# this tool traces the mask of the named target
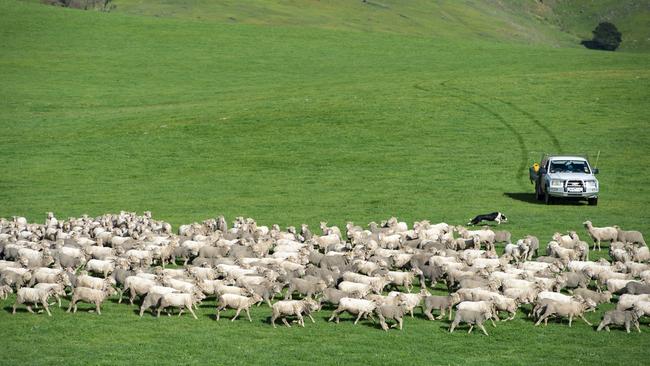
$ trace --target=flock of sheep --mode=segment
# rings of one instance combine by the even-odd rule
[[[377,317],[381,328],[402,327],[404,316],[419,307],[428,319],[433,320],[449,316],[451,332],[461,323],[469,323],[469,332],[476,325],[487,335],[483,322],[499,320],[502,312],[508,313],[506,320],[512,320],[523,303],[531,305],[527,317],[535,317],[537,326],[551,317],[568,318],[570,327],[574,316],[587,322],[583,315],[618,296],[616,310],[606,312],[597,330],[614,325],[639,329],[639,319],[650,314],[650,253],[640,232],[622,230],[618,227],[595,227],[588,221],[584,223],[587,234],[599,251],[601,242],[609,242],[611,263],[605,260],[589,261],[589,245],[574,231],[553,234],[545,253],[539,253],[539,239],[529,235],[512,243],[510,233],[485,227],[475,230],[443,223],[415,222],[412,228],[394,218],[381,223],[370,223],[368,230],[348,222],[343,233],[338,227],[321,223],[319,236],[303,224],[300,229],[259,226],[253,219],[238,217],[230,227],[223,216],[183,226],[173,235],[171,224],[153,219],[150,213],[121,212],[117,214],[59,220],[49,212],[44,224],[29,223],[22,217],[0,220],[0,294],[3,299],[16,292],[13,312],[24,304],[29,312],[40,305],[49,316],[52,297],[61,308],[61,297],[71,298],[67,310],[76,312],[79,301],[94,304],[96,313],[101,314],[101,305],[109,296],[118,295],[120,304],[127,297],[132,306],[139,298],[141,316],[149,310],[154,314],[188,311],[196,318],[194,311],[201,302],[216,298],[216,320],[225,309],[235,309],[234,321],[244,310],[250,322],[249,307],[264,302],[272,309],[271,322],[274,327],[277,319],[291,327],[288,317],[304,327],[304,315],[314,321],[312,314],[326,305],[334,309],[329,320],[339,322],[340,313],[346,312],[356,316],[355,324],[362,319]],[[440,284],[446,286],[448,295],[433,295],[428,291]],[[498,256],[494,246],[500,242],[505,243],[504,255]],[[416,282],[422,290],[413,293]]]

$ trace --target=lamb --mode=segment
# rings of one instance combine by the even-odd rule
[[[302,314],[306,314],[311,320],[313,324],[315,321],[311,315],[311,311],[316,311],[320,309],[320,305],[315,301],[310,298],[307,298],[302,300],[287,300],[279,301],[272,305],[272,313],[271,322],[274,328],[276,328],[275,321],[279,316],[282,316],[282,321],[287,327],[291,327],[286,318],[288,316],[295,315],[298,319],[298,323],[304,328],[304,320]]]
[[[340,300],[338,308],[334,311],[328,321],[332,321],[336,317],[336,323],[339,323],[339,314],[345,311],[358,316],[354,322],[355,326],[359,320],[363,316],[370,316],[372,320],[372,313],[375,309],[377,305],[375,302],[369,300],[348,298],[347,297]]]
[[[583,224],[587,230],[588,233],[594,242],[592,250],[595,250],[597,244],[599,252],[601,249],[601,241],[610,241],[610,243],[618,239],[618,230],[614,227],[594,227],[591,221],[584,221]]]
[[[402,301],[396,305],[390,305],[386,304],[380,305],[376,307],[375,312],[379,319],[380,325],[384,331],[388,331],[389,328],[386,322],[386,319],[391,319],[396,321],[397,323],[391,327],[399,326],[399,330],[403,330],[403,318],[404,314],[408,311],[408,304],[406,301]]]
[[[40,268],[35,270],[28,285],[32,286],[36,283],[47,283],[52,284],[59,283],[65,286],[71,286],[71,283],[67,275],[63,270],[46,268]]]
[[[556,241],[552,241],[548,243],[547,250],[549,255],[559,258],[567,263],[573,260],[577,260],[580,256],[576,250],[572,249],[568,249],[561,246]]]
[[[17,290],[17,294],[15,302],[12,309],[12,314],[15,314],[17,305],[26,303],[31,304],[38,305],[40,302],[50,317],[51,315],[48,304],[48,298],[56,291],[52,288],[48,289],[30,288],[23,287]],[[32,305],[27,305],[27,310],[31,313],[35,313],[32,309]]]
[[[115,269],[115,265],[114,261],[109,260],[105,260],[91,259],[86,264],[85,269],[90,272],[102,274],[104,278],[107,278],[109,274],[111,274]]]
[[[279,284],[274,282],[275,283],[267,283],[260,285],[250,285],[247,289],[249,293],[254,293],[260,295],[263,301],[264,301],[272,308],[271,299],[274,299],[275,294],[280,294],[283,287]],[[258,306],[262,303],[258,301],[257,306]]]
[[[83,287],[101,290],[105,288],[110,286],[115,285],[113,278],[108,278],[102,279],[83,274],[76,277],[76,287]]]
[[[412,292],[412,284],[414,276],[418,276],[424,274],[421,270],[417,268],[413,268],[410,272],[393,271],[389,271],[386,276],[388,280],[390,285],[397,286],[404,286],[408,292]]]
[[[432,310],[436,309],[440,311],[439,317],[437,319],[442,319],[445,315],[445,311],[449,311],[449,320],[451,320],[453,310],[453,306],[460,302],[460,296],[455,293],[448,296],[433,296],[429,294],[426,290],[423,290],[423,301],[422,310],[429,320],[435,320],[436,318],[432,315]]]
[[[559,291],[564,288],[587,288],[590,281],[590,278],[582,272],[564,272],[556,277],[557,280],[555,288],[555,291]]]
[[[236,309],[236,312],[234,316],[230,321],[234,321],[240,314],[241,310],[245,310],[248,318],[249,322],[253,322],[250,316],[249,309],[252,305],[257,303],[262,300],[261,296],[254,294],[250,297],[243,296],[231,294],[223,294],[219,296],[216,310],[217,314],[216,319],[218,322],[220,318],[220,313],[223,309],[228,308]]]
[[[616,240],[620,242],[627,243],[638,244],[636,245],[646,246],[646,243],[641,232],[637,231],[627,231],[621,230],[616,224],[614,227],[617,231],[617,236]]]
[[[604,327],[609,333],[609,325],[614,324],[614,325],[625,326],[626,332],[630,334],[630,325],[633,323],[639,333],[641,332],[639,325],[639,317],[642,315],[642,311],[635,309],[633,310],[628,310],[624,311],[620,310],[613,310],[607,311],[604,315],[602,320],[597,329],[597,331],[601,331]]]
[[[606,283],[607,289],[609,292],[617,294],[622,292],[622,290],[626,287],[628,283],[633,282],[633,280],[629,279],[621,279],[609,278],[611,279],[607,279]]]
[[[84,287],[75,287],[72,298],[68,308],[67,313],[74,309],[73,313],[77,313],[77,302],[82,301],[95,304],[98,315],[101,315],[101,304],[107,297],[112,295],[116,293],[116,290],[112,286],[108,286],[104,289],[100,290]]]
[[[351,294],[338,289],[332,288],[327,288],[323,291],[321,301],[326,302],[334,305],[338,305],[341,299],[345,297],[350,297],[355,294],[353,293]]]
[[[484,312],[469,310],[458,310],[454,319],[450,327],[450,333],[453,333],[454,329],[462,322],[468,323],[470,326],[468,333],[471,333],[475,324],[478,326],[486,336],[489,336],[483,324],[484,321],[491,318],[492,314],[488,312]]]
[[[507,243],[511,243],[511,233],[508,231],[494,231],[495,235],[495,240],[494,238],[495,243],[500,243],[502,242]]]
[[[170,293],[166,293],[162,295],[159,301],[159,305],[157,311],[156,317],[159,317],[162,309],[169,307],[178,307],[180,310],[178,316],[180,317],[184,310],[184,309],[188,309],[194,318],[194,319],[198,319],[192,308],[197,301],[192,294],[184,293],[176,293],[172,292]]]
[[[569,318],[569,327],[571,327],[573,317],[576,316],[580,317],[584,322],[591,326],[592,324],[584,318],[583,314],[588,308],[587,302],[572,300],[568,303],[565,303],[550,301],[546,303],[543,309],[544,311],[535,324],[536,327],[544,320],[547,325],[548,318],[552,315],[564,316]]]
[[[519,240],[516,244],[506,244],[504,252],[504,254],[510,255],[516,261],[514,262],[519,263],[522,258],[528,251],[528,247],[525,245],[523,240]]]

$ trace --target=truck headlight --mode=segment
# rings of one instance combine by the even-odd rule
[[[563,180],[552,179],[550,183],[550,186],[555,188],[559,188],[563,187]]]
[[[586,188],[591,190],[595,190],[597,188],[597,184],[596,181],[593,180],[589,180],[585,182],[586,184]]]

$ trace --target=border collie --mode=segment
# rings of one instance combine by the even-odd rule
[[[467,225],[476,225],[480,223],[482,221],[496,221],[499,226],[501,222],[507,222],[508,220],[506,216],[503,213],[499,212],[491,212],[493,213],[478,215],[471,220]]]

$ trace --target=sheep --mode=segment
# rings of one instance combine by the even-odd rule
[[[534,288],[508,288],[503,290],[503,294],[507,297],[516,300],[520,303],[526,304],[530,304],[534,302],[537,297],[538,291]]]
[[[606,283],[607,289],[609,292],[617,294],[621,292],[626,286],[629,282],[633,282],[633,280],[629,279],[621,279],[609,278],[611,279],[607,279]]]
[[[504,254],[510,255],[515,261],[517,263],[521,262],[520,261],[523,257],[528,251],[528,247],[524,244],[523,240],[519,240],[516,244],[506,244],[504,251]]]
[[[484,321],[491,318],[492,314],[489,312],[484,312],[469,310],[458,310],[454,319],[450,327],[450,333],[453,333],[454,329],[462,322],[468,323],[470,326],[468,333],[471,333],[475,324],[478,326],[486,336],[489,336],[483,324]]]
[[[55,292],[55,288],[46,289],[32,288],[28,288],[24,287],[17,290],[16,299],[12,309],[12,314],[15,314],[17,305],[27,303],[36,305],[40,302],[46,311],[49,317],[51,314],[48,304],[48,298]],[[27,305],[27,309],[30,313],[34,313],[31,305]]]
[[[275,320],[282,315],[282,321],[287,327],[291,327],[286,318],[288,316],[295,315],[298,319],[298,323],[304,328],[304,320],[302,315],[303,313],[307,315],[314,324],[315,322],[310,312],[319,310],[320,306],[317,302],[310,298],[307,298],[302,300],[287,300],[279,301],[272,305],[272,313],[271,322],[274,328],[276,328]]]
[[[116,293],[116,290],[111,286],[107,286],[104,290],[100,290],[84,287],[77,287],[74,289],[71,301],[67,310],[69,312],[74,309],[73,313],[77,313],[77,302],[82,301],[95,304],[98,315],[101,315],[101,304],[107,297],[112,295]]]
[[[579,288],[573,291],[573,295],[577,297],[581,297],[584,299],[588,299],[592,301],[598,305],[600,304],[607,303],[611,302],[612,293],[608,291],[600,292],[593,291],[586,288]],[[619,300],[620,302],[620,297]]]
[[[192,308],[197,301],[192,294],[184,293],[176,293],[172,292],[170,293],[166,293],[162,295],[159,301],[159,305],[157,311],[156,317],[159,317],[162,309],[169,307],[176,307],[180,308],[178,316],[180,317],[184,310],[184,309],[188,309],[194,318],[194,319],[198,319]]]
[[[72,286],[68,276],[64,271],[59,269],[43,268],[39,268],[33,272],[28,286],[32,286],[36,283],[48,283],[52,284],[59,283],[65,286]]]
[[[296,291],[301,294],[305,297],[311,297],[322,292],[326,287],[327,289],[327,284],[322,279],[310,276],[307,278],[294,278],[290,280],[289,287],[287,291],[285,296],[285,300],[290,300],[294,291]]]
[[[630,283],[629,281],[621,291],[621,293],[634,295],[643,294],[650,294],[650,284],[647,284],[636,281],[631,281]]]
[[[403,330],[403,318],[404,314],[408,311],[408,304],[406,301],[402,301],[395,305],[383,304],[376,307],[375,312],[379,319],[380,325],[384,331],[388,331],[389,328],[386,322],[386,319],[391,319],[398,322],[391,327],[399,326],[399,330]]]
[[[372,318],[372,313],[375,309],[377,305],[375,302],[369,300],[359,299],[355,299],[346,297],[340,299],[338,307],[334,311],[328,321],[333,321],[331,320],[336,319],[336,323],[339,323],[339,314],[345,311],[354,315],[356,314],[358,316],[354,322],[355,326],[360,318],[365,315],[370,317],[374,322],[374,318]]]
[[[490,319],[494,328],[497,325],[494,323],[494,319],[496,316],[496,311],[493,301],[463,301],[456,305],[457,312],[463,310],[467,310],[479,312],[488,315],[489,313],[488,319]]]
[[[234,321],[240,314],[241,310],[245,310],[248,318],[249,322],[252,322],[249,311],[250,306],[257,303],[262,300],[261,295],[254,294],[250,297],[243,296],[231,294],[223,294],[219,296],[216,311],[216,320],[219,321],[220,319],[220,312],[226,308],[232,308],[237,310],[234,316],[230,321]]]
[[[338,289],[332,288],[326,288],[322,294],[321,301],[329,303],[333,305],[338,305],[341,298],[347,297],[361,297],[359,296],[354,296],[356,293],[348,293]]]
[[[454,306],[460,302],[460,297],[458,294],[454,293],[448,296],[434,296],[423,290],[423,301],[422,310],[429,320],[442,319],[445,315],[445,311],[449,311],[449,320],[451,321],[452,314]],[[440,311],[439,317],[435,318],[432,314],[432,309],[436,309]]]
[[[76,287],[83,287],[101,290],[107,287],[115,285],[115,281],[111,278],[107,278],[103,279],[94,277],[84,274],[81,275],[77,276],[76,281]]]
[[[410,272],[393,271],[389,271],[386,276],[388,280],[390,285],[397,286],[404,286],[408,292],[412,292],[412,284],[414,276],[424,274],[421,270],[417,268],[413,268]]]
[[[646,243],[641,232],[637,231],[626,231],[622,230],[616,225],[612,227],[614,227],[617,231],[617,235],[616,240],[620,242],[627,243],[638,244],[636,245],[646,246]]]
[[[280,284],[273,282],[275,283],[268,283],[260,285],[251,285],[245,289],[247,289],[249,293],[254,293],[260,295],[263,301],[264,301],[272,308],[271,300],[277,294],[281,293],[282,287]],[[257,306],[258,306],[262,303],[258,301]]]
[[[13,293],[13,291],[11,287],[7,285],[1,285],[0,288],[0,299],[6,300],[8,296],[9,295]]]
[[[158,306],[163,295],[169,293],[179,293],[179,291],[175,289],[170,287],[158,286],[152,286],[149,290],[142,302],[139,312],[139,316],[142,317],[145,310],[150,308],[154,306]]]
[[[555,291],[559,291],[564,288],[586,288],[590,282],[590,278],[582,272],[564,272],[556,277],[557,281],[555,288]]]
[[[101,274],[106,278],[115,270],[115,265],[114,261],[109,260],[105,260],[91,259],[86,264],[85,269],[90,272]]]
[[[641,247],[634,247],[628,248],[632,258],[635,262],[646,262],[650,261],[650,249],[646,246],[645,245]]]
[[[406,304],[407,310],[412,318],[414,317],[414,308],[418,306],[421,302],[423,297],[422,293],[413,294],[411,293],[404,293],[393,291],[388,293],[388,297],[398,297],[403,300]]]
[[[495,243],[500,243],[502,242],[507,243],[511,243],[511,233],[508,231],[494,231],[495,235],[494,239]]]
[[[370,285],[348,281],[342,281],[338,286],[339,289],[351,295],[355,294],[359,296],[364,297],[369,293],[370,293],[371,289]]]
[[[569,318],[569,327],[571,327],[574,315],[579,317],[590,326],[593,326],[589,321],[585,319],[583,314],[590,306],[586,302],[572,300],[567,303],[551,301],[546,303],[543,309],[543,313],[535,324],[537,327],[543,320],[547,325],[548,318],[552,315],[564,316]]]
[[[639,325],[639,317],[642,315],[642,311],[635,309],[633,310],[628,310],[624,311],[620,310],[613,310],[607,311],[604,315],[602,320],[597,329],[597,331],[601,331],[604,327],[609,333],[609,325],[614,324],[614,325],[625,326],[626,332],[630,334],[630,325],[633,323],[639,333],[641,332]]]
[[[129,301],[132,306],[136,296],[141,295],[146,295],[149,291],[151,287],[158,285],[157,281],[144,278],[136,276],[128,276],[125,281],[123,290],[120,294],[119,298],[118,303],[122,303],[123,293],[129,290],[130,296]]]
[[[601,241],[610,241],[610,243],[618,239],[618,230],[614,227],[594,227],[591,221],[584,221],[583,224],[587,230],[588,233],[594,242],[592,250],[595,250],[597,244],[599,252],[601,249]]]
[[[47,290],[48,291],[52,290],[52,291],[51,295],[55,297],[55,299],[57,302],[59,307],[62,307],[61,298],[62,297],[66,295],[63,284],[57,283],[39,283],[34,286],[34,288],[39,289]]]
[[[650,295],[646,294],[634,295],[624,294],[619,297],[616,309],[619,310],[626,310],[631,308],[637,303],[643,301],[650,301]]]
[[[548,242],[547,250],[549,255],[559,258],[564,261],[568,263],[568,262],[573,260],[577,260],[580,256],[576,250],[572,249],[568,249],[563,247],[559,245],[559,243],[555,241]]]
[[[646,316],[650,315],[650,300],[640,300],[642,301],[638,301],[634,304],[633,309],[637,311],[640,315],[638,316],[646,315]]]

